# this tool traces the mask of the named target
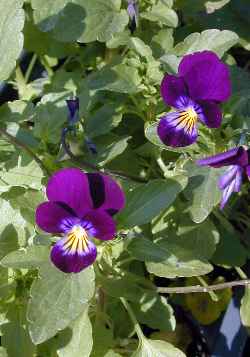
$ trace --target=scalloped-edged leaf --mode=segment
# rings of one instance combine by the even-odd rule
[[[81,315],[74,321],[70,324],[69,329],[67,329],[61,334],[59,338],[59,342],[62,342],[62,346],[57,351],[59,357],[68,357],[81,356],[88,357],[91,352],[93,343],[92,336],[92,326],[90,320],[88,316],[88,309],[87,307]],[[70,340],[68,339],[70,335]]]
[[[64,274],[52,265],[41,266],[40,273],[40,277],[32,284],[31,291],[31,298],[28,305],[27,316],[29,323],[29,330],[33,343],[39,344],[54,336],[57,332],[67,327],[82,312],[86,309],[89,299],[93,296],[94,290],[94,272],[92,266],[78,274]]]
[[[184,41],[176,45],[174,49],[174,54],[181,56],[192,53],[197,51],[208,50],[214,51],[220,57],[222,57],[224,53],[237,43],[239,39],[238,35],[234,32],[227,30],[221,31],[217,29],[210,29],[204,31],[200,33],[193,33],[186,37]]]
[[[121,4],[121,0],[73,0],[32,0],[32,6],[34,10],[34,16],[35,22],[43,32],[52,31],[52,34],[58,41],[69,42],[76,40],[83,43],[93,42],[97,40],[103,42],[109,40],[115,33],[123,31],[128,22],[128,16],[126,10],[120,10]]]
[[[212,269],[212,267],[205,258],[197,253],[198,247],[195,251],[189,247],[183,247],[181,244],[169,242],[167,238],[162,238],[160,241],[154,242],[139,236],[132,241],[128,248],[129,252],[137,259],[146,262],[147,270],[157,276],[168,278],[197,276],[209,273]],[[193,243],[195,244],[195,238]]]
[[[50,247],[46,246],[40,246],[36,245],[38,246],[32,246],[15,251],[12,252],[5,256],[1,261],[1,265],[5,267],[19,269],[29,269],[38,267],[44,264],[48,264],[49,258]]]
[[[16,61],[21,53],[23,46],[23,36],[22,31],[24,24],[24,12],[22,8],[23,4],[23,0],[10,0],[6,1],[0,1],[0,39],[1,37],[0,46],[0,51],[1,55],[0,60],[0,81],[8,79],[8,78],[15,67]]]
[[[174,177],[163,180],[161,179],[153,180],[146,185],[142,185],[138,187],[131,192],[128,193],[126,201],[126,205],[124,209],[118,218],[121,227],[126,227],[126,228],[147,223],[149,222],[164,209],[168,208],[173,202],[176,198],[179,193],[184,189],[187,183],[187,178],[184,176],[176,176]]]
[[[152,340],[144,338],[140,341],[140,343],[138,348],[132,355],[132,357],[185,357],[185,354],[180,350],[175,347],[171,344],[167,342],[159,340]]]

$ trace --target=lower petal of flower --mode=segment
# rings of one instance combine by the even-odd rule
[[[67,235],[56,243],[52,249],[51,254],[51,259],[57,268],[66,273],[77,273],[86,268],[90,265],[95,261],[97,255],[97,251],[95,245],[89,240],[88,235],[85,229],[80,225],[75,225],[67,234]]]
[[[223,174],[219,180],[219,187],[222,191],[223,189],[221,204],[220,202],[220,207],[222,210],[233,192],[239,192],[241,188],[242,182],[243,168],[235,165],[229,168],[224,175]]]
[[[165,145],[175,147],[182,147],[190,145],[196,141],[198,136],[197,129],[197,124],[198,116],[194,109],[191,107],[185,110],[181,110],[174,112],[169,113],[163,117],[162,117],[158,126],[158,134],[161,140]]]

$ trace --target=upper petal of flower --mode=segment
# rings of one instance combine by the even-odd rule
[[[229,70],[227,65],[222,62],[214,52],[208,51],[203,51],[184,56],[179,66],[178,72],[179,76],[183,77],[188,87],[188,91],[192,99],[197,100],[205,100],[221,102],[226,101],[231,94],[231,86]]]
[[[95,209],[102,208],[102,210],[106,210],[109,214],[113,215],[119,211],[124,207],[125,203],[125,196],[121,188],[116,181],[109,176],[97,173],[87,173],[88,182],[92,200],[93,202],[93,206]]]
[[[116,231],[116,224],[115,222],[109,214],[104,211],[100,209],[98,210],[93,210],[88,212],[84,217],[82,221],[82,225],[84,229],[88,232],[88,234],[98,239],[103,240],[110,240],[114,238]]]
[[[71,211],[69,207],[68,210],[66,205],[62,205],[61,206],[59,202],[44,202],[37,207],[36,212],[36,222],[39,227],[43,230],[49,233],[63,233],[64,229],[61,223],[65,220],[69,219],[69,220],[73,217],[74,219],[74,212]]]
[[[97,251],[94,243],[89,240],[85,242],[85,245],[79,244],[73,244],[76,242],[72,242],[72,245],[69,245],[69,237],[66,236],[57,242],[53,247],[51,251],[51,260],[56,267],[62,271],[66,273],[77,273],[91,265],[95,260],[97,255]]]
[[[201,166],[206,166],[206,165],[217,168],[225,166],[236,165],[242,166],[246,166],[248,163],[248,156],[247,151],[243,148],[245,147],[239,146],[241,147],[236,147],[225,152],[212,156],[208,157],[204,159],[197,160],[196,163]]]
[[[221,124],[222,120],[222,114],[219,105],[213,102],[199,102],[200,110],[198,114],[199,116],[200,121],[202,121],[207,127],[212,128],[219,128]]]
[[[66,168],[58,171],[50,178],[47,187],[47,196],[50,201],[56,201],[63,202],[74,210],[78,217],[82,217],[85,213],[93,207],[91,198],[90,193],[87,175],[83,173],[80,169],[74,168]]]
[[[165,75],[161,83],[161,93],[162,97],[166,104],[176,108],[179,108],[178,102],[179,98],[183,96],[187,96],[187,92],[185,84],[183,79],[181,78],[175,77],[177,76],[166,74],[168,75]]]
[[[195,112],[191,112],[194,114],[190,114],[189,111],[177,111],[175,112],[171,112],[162,117],[159,123],[157,130],[159,136],[161,140],[165,145],[175,147],[182,147],[190,145],[196,141],[198,135],[196,126],[197,118],[195,118]]]

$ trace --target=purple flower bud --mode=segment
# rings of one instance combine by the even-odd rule
[[[66,101],[69,113],[68,116],[68,120],[70,125],[73,125],[79,121],[79,98],[75,97],[75,98],[67,100]]]
[[[127,11],[130,18],[130,21],[129,28],[131,32],[131,34],[133,34],[136,28],[137,26],[138,28],[138,23],[139,11],[137,3],[136,5],[136,0],[128,0],[128,4]]]

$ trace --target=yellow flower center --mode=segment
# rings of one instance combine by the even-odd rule
[[[187,132],[192,130],[194,126],[197,122],[198,120],[198,116],[196,112],[193,108],[188,108],[188,109],[184,111],[180,111],[179,118],[178,116],[179,124],[177,125],[182,125],[186,130]]]
[[[67,238],[65,243],[64,244],[64,249],[67,250],[67,253],[72,253],[72,254],[76,252],[81,253],[88,250],[88,235],[86,231],[83,227],[79,225],[75,225],[67,235]]]

